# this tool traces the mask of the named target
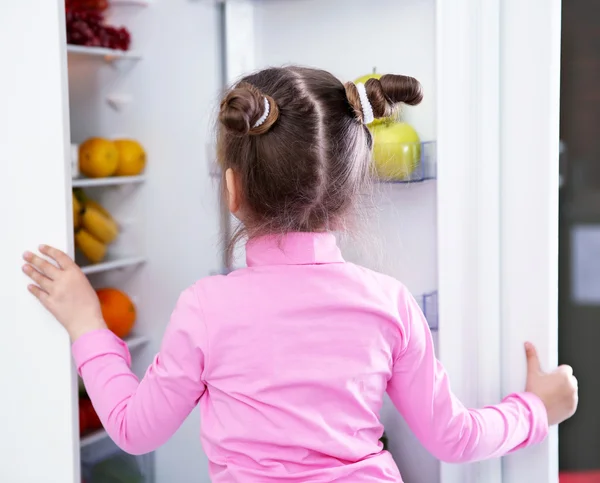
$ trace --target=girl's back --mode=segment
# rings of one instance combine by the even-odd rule
[[[402,341],[399,311],[407,311],[407,293],[393,280],[344,262],[331,234],[293,234],[282,239],[263,237],[247,247],[249,268],[236,271],[228,276],[205,279],[191,288],[198,294],[207,333],[202,343],[206,359],[203,375],[208,394],[200,401],[204,447],[211,461],[214,481],[394,481],[399,481],[398,471],[390,455],[381,451],[380,439],[383,429],[378,417],[382,402]]]

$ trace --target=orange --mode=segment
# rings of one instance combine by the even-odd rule
[[[88,177],[93,178],[106,177],[114,175],[118,165],[118,157],[119,153],[114,143],[109,140],[101,138],[90,138],[80,145],[79,150],[79,168],[82,174]]]
[[[136,309],[133,303],[126,293],[114,288],[104,288],[96,290],[100,303],[103,317],[108,328],[120,338],[124,338],[129,335],[136,321]]]
[[[122,139],[113,141],[118,151],[119,155],[118,165],[115,174],[118,176],[133,176],[141,174],[145,168],[146,158],[146,154],[144,149],[137,141],[128,139]]]

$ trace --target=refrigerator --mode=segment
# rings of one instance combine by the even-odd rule
[[[5,222],[0,264],[2,339],[0,346],[2,377],[0,482],[78,482],[104,460],[118,453],[103,430],[79,437],[78,384],[66,333],[26,290],[27,282],[20,269],[22,252],[45,242],[75,255],[71,188],[78,187],[103,204],[119,224],[120,234],[100,264],[81,263],[95,287],[117,287],[130,295],[137,308],[137,322],[128,340],[135,372],[141,377],[154,356],[179,293],[197,279],[244,265],[242,248],[231,267],[222,256],[224,239],[233,222],[221,205],[213,152],[216,114],[221,90],[244,73],[271,65],[296,64],[325,68],[346,82],[371,72],[408,74],[421,80],[426,97],[421,105],[403,110],[402,118],[416,129],[422,142],[422,171],[408,182],[376,184],[363,225],[340,240],[347,259],[400,278],[420,301],[432,329],[438,355],[450,374],[453,390],[469,408],[498,403],[503,396],[525,388],[524,340],[535,342],[547,370],[557,364],[558,189],[560,46],[560,2],[556,0],[373,0],[109,0],[107,23],[129,28],[133,43],[127,52],[66,45],[64,0],[24,0],[0,5],[0,33],[3,74],[0,78],[0,159],[3,166],[1,215]],[[407,483],[485,483],[558,482],[558,433],[554,427],[544,443],[500,459],[465,465],[440,464],[425,451],[387,400],[381,415],[394,459]],[[199,441],[200,417],[195,410],[173,438],[153,454],[130,458],[145,483],[209,482],[208,465]],[[73,172],[72,147],[93,136],[139,139],[147,153],[147,167],[141,176],[87,180]]]

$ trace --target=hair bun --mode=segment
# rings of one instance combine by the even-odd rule
[[[386,74],[379,79],[371,78],[365,84],[368,97],[373,109],[374,117],[377,118],[388,117],[393,114],[397,105],[401,103],[411,105],[417,105],[423,100],[423,92],[422,87],[419,81],[412,77],[401,75]]]
[[[279,112],[275,101],[269,96],[264,95],[255,87],[247,83],[240,83],[229,91],[221,103],[219,115],[219,122],[227,129],[240,135],[256,135],[266,133],[278,118]],[[265,98],[269,103],[270,110],[266,119],[260,126],[254,127],[257,121],[262,117],[265,112]]]
[[[379,79],[375,78],[371,78],[366,81],[365,86],[367,96],[372,108],[374,118],[391,117],[400,103],[411,105],[417,105],[422,101],[423,97],[422,87],[419,81],[412,77],[407,76],[386,74]],[[357,120],[364,123],[364,115],[358,90],[354,83],[349,82],[344,85],[348,101]]]

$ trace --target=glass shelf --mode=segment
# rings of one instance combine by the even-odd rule
[[[149,482],[154,481],[154,460],[153,453],[134,456],[124,452],[109,438],[103,440],[98,444],[93,447],[82,448],[81,453],[81,462],[82,476],[88,481],[92,479],[92,475],[96,476],[98,481],[110,481],[103,479],[110,475],[114,475],[116,471],[121,477],[126,475],[130,478],[126,481]]]
[[[401,178],[395,179],[378,178],[377,181],[381,183],[402,184],[408,184],[421,182],[436,179],[437,175],[437,147],[435,141],[420,142],[420,159],[415,169],[409,174]],[[417,145],[405,145],[409,148],[413,148]]]
[[[102,428],[86,434],[80,438],[80,448],[84,449],[88,447],[93,446],[109,437],[107,432]]]
[[[420,159],[415,169],[409,174],[401,179],[389,179],[376,177],[375,181],[379,183],[400,184],[409,184],[433,180],[437,178],[437,145],[436,141],[428,141],[419,143],[420,147]],[[214,160],[214,149],[207,148],[209,155],[209,160],[213,159],[209,164],[209,176],[212,178],[221,178],[221,171],[219,165]]]
[[[438,291],[433,291],[428,293],[423,294],[416,298],[416,299],[424,314],[429,326],[432,331],[437,331],[439,327],[438,324]]]

